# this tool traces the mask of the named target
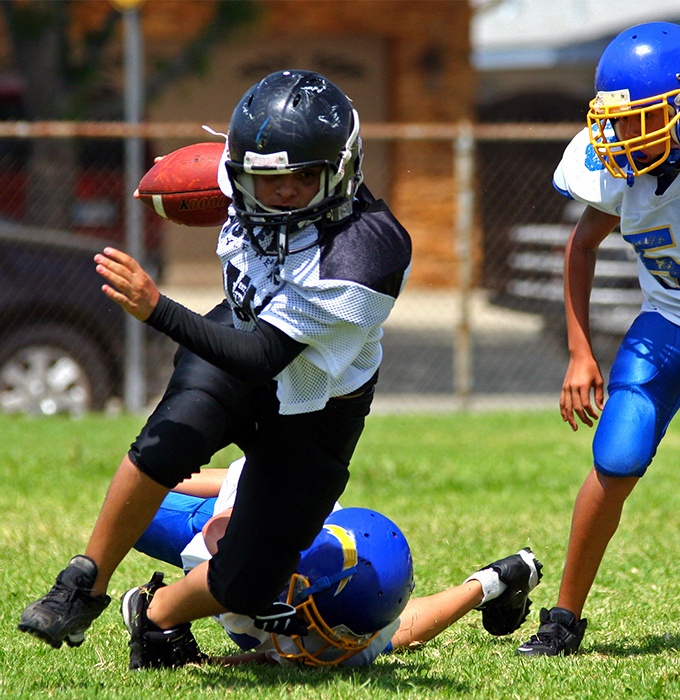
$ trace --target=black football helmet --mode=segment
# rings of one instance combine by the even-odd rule
[[[319,73],[301,70],[285,70],[267,76],[248,90],[237,105],[231,118],[227,140],[228,154],[225,164],[233,192],[233,204],[237,216],[262,252],[279,256],[280,261],[287,252],[297,252],[289,247],[289,236],[314,222],[340,221],[351,214],[353,198],[363,178],[361,169],[362,155],[359,118],[349,99],[339,88]],[[322,166],[319,191],[305,208],[290,210],[268,208],[256,199],[252,176],[289,173],[316,166]]]

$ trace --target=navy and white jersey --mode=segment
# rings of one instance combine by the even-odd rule
[[[680,244],[675,233],[680,234],[680,177],[675,178],[667,188],[659,187],[659,178],[649,174],[636,177],[631,187],[625,179],[613,177],[604,167],[595,154],[586,128],[577,134],[565,150],[563,157],[554,174],[553,185],[563,194],[607,213],[620,217],[620,227],[623,238],[633,246],[638,256],[638,275],[644,298],[643,311],[657,311],[673,323],[680,325]]]
[[[362,187],[356,213],[337,225],[325,227],[321,237],[314,223],[291,236],[292,252],[288,253],[280,267],[276,256],[263,254],[268,242],[256,247],[234,216],[227,221],[220,234],[217,251],[222,263],[225,294],[233,312],[235,328],[250,331],[259,318],[307,346],[276,378],[278,385],[277,394],[282,415],[321,410],[330,398],[350,394],[372,378],[382,359],[381,339],[383,334],[382,327],[407,279],[411,261],[411,245],[408,233],[397,221],[383,202],[373,200],[367,189]],[[256,230],[252,235],[262,235]]]

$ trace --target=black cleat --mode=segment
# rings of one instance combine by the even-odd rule
[[[529,548],[524,548],[517,553],[499,560],[488,565],[485,569],[492,569],[497,573],[499,578],[507,587],[500,596],[481,605],[483,626],[491,635],[500,636],[510,634],[519,628],[526,619],[530,609],[531,601],[527,595],[538,585],[542,577],[542,565],[534,556]]]
[[[570,611],[563,608],[554,607],[549,610],[543,608],[540,612],[540,626],[536,635],[532,636],[528,641],[518,648],[517,653],[523,656],[548,656],[569,655],[577,652],[584,635],[587,625],[587,619],[582,619],[577,621],[575,615]]]
[[[174,668],[193,663],[202,663],[206,658],[201,652],[191,630],[191,623],[186,623],[164,631],[148,619],[146,612],[155,593],[158,589],[165,586],[162,573],[156,571],[151,580],[142,586],[131,589],[122,597],[121,610],[125,625],[130,635],[130,658],[129,669],[134,670],[150,668]]]
[[[53,587],[45,596],[26,607],[22,614],[18,627],[20,631],[29,633],[43,640],[55,648],[60,648],[65,640],[68,646],[76,647],[84,642],[84,633],[95,619],[100,615],[109,604],[111,599],[108,595],[91,596],[91,591],[97,575],[97,567],[94,561],[84,555],[77,555],[71,559],[66,568],[60,572]]]

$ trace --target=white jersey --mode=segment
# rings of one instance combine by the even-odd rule
[[[307,347],[277,377],[277,394],[282,415],[321,410],[330,398],[352,393],[371,379],[381,362],[382,325],[387,318],[407,278],[410,267],[410,240],[406,232],[391,215],[383,203],[375,202],[359,216],[339,225],[338,232],[329,231],[318,240],[318,231],[313,223],[291,237],[295,252],[288,253],[280,268],[275,255],[265,255],[256,248],[233,216],[223,226],[216,251],[222,262],[225,295],[233,311],[235,328],[250,331],[259,317]],[[263,241],[262,246],[267,247],[271,241]]]
[[[680,325],[680,241],[676,240],[675,232],[680,233],[680,177],[676,178],[662,194],[657,194],[658,178],[648,174],[636,177],[632,186],[628,185],[625,179],[613,177],[604,167],[595,154],[586,128],[577,134],[565,150],[563,157],[554,174],[553,182],[557,190],[564,194],[604,212],[620,217],[620,227],[623,238],[633,246],[638,256],[638,275],[644,298],[642,310],[658,312],[673,323]]]
[[[269,658],[281,663],[287,663],[279,654],[273,642],[270,634],[256,628],[250,616],[226,613],[215,617],[216,621],[223,627],[231,639],[244,651],[265,652]],[[345,666],[369,665],[380,653],[386,649],[399,626],[399,618],[380,632],[367,648],[339,664]],[[241,458],[230,465],[214,507],[213,513],[219,513],[233,506],[245,458]],[[206,547],[202,534],[198,533],[181,553],[184,571],[189,571],[199,564],[210,559],[211,555]],[[305,648],[312,652],[323,644],[323,640],[313,631],[304,640]],[[288,637],[278,635],[277,640],[284,653],[295,653],[299,650]],[[328,661],[338,654],[337,650],[330,649],[321,658]],[[333,512],[341,508],[340,504],[336,503]]]

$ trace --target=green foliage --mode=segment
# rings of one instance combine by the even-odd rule
[[[83,420],[0,418],[3,440],[0,468],[3,548],[0,557],[0,696],[16,698],[244,698],[382,698],[573,698],[598,700],[605,697],[666,698],[680,695],[678,601],[680,594],[676,548],[680,494],[673,457],[680,443],[680,432],[671,428],[649,473],[630,497],[620,529],[609,549],[585,610],[590,622],[580,656],[530,660],[516,657],[515,648],[535,631],[538,608],[555,604],[574,497],[590,466],[590,430],[572,434],[556,412],[371,416],[357,451],[343,504],[377,508],[398,522],[411,542],[416,564],[417,595],[460,581],[478,567],[529,544],[544,564],[544,581],[534,593],[534,608],[524,629],[506,638],[489,637],[474,611],[419,651],[381,656],[372,667],[363,669],[233,668],[186,668],[173,671],[128,672],[126,638],[117,603],[126,588],[146,580],[157,567],[171,580],[181,574],[133,551],[115,574],[110,592],[115,601],[93,627],[81,648],[55,650],[14,629],[25,604],[45,593],[69,557],[83,550],[112,474],[141,422],[136,418],[91,416]],[[195,633],[204,650],[214,654],[235,651],[215,624],[206,619],[195,624]],[[237,453],[232,449],[216,457],[212,466],[225,466]]]
[[[260,15],[260,8],[251,0],[229,0],[229,2],[217,2],[214,19],[206,25],[201,33],[193,40],[185,45],[182,51],[169,60],[157,60],[153,62],[154,70],[147,80],[146,93],[150,101],[159,96],[166,87],[182,76],[189,74],[205,77],[210,65],[212,49],[224,43],[239,30],[257,20]]]
[[[7,30],[10,50],[16,69],[22,76],[26,91],[25,105],[28,119],[121,119],[123,112],[122,95],[111,91],[111,71],[121,69],[112,58],[111,43],[119,40],[122,15],[113,5],[103,17],[101,26],[90,28],[77,43],[70,30],[72,0],[0,0],[0,8]],[[236,32],[259,17],[258,5],[251,0],[230,0],[215,3],[213,17],[193,39],[187,40],[171,60],[161,61],[150,55],[147,62],[151,67],[146,76],[146,96],[153,100],[176,80],[188,74],[204,74],[210,64],[213,49],[226,41]]]

